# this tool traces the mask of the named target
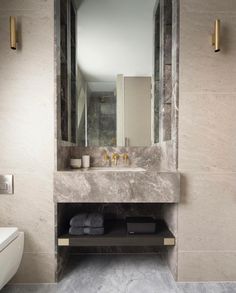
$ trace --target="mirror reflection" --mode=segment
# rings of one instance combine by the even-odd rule
[[[76,17],[76,90],[77,94],[76,101],[76,118],[71,121],[71,127],[75,132],[74,141],[77,145],[86,146],[150,146],[154,141],[154,125],[155,119],[154,111],[153,92],[155,41],[155,12],[157,0],[82,0],[77,2]]]

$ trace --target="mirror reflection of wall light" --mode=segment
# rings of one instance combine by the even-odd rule
[[[10,48],[14,50],[16,50],[17,38],[17,32],[16,21],[16,17],[12,16],[10,16]]]
[[[214,50],[215,52],[219,52],[220,50],[220,20],[218,19],[216,19],[214,23],[214,31],[212,37],[212,46],[214,46]]]

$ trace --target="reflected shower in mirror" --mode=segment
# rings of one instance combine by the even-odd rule
[[[76,0],[76,56],[75,60],[76,70],[76,103],[69,103],[68,108],[73,107],[73,116],[77,118],[71,120],[65,116],[69,126],[63,130],[71,129],[70,137],[74,137],[73,142],[81,146],[149,146],[157,141],[158,132],[155,128],[156,123],[158,127],[158,112],[159,106],[154,106],[159,96],[155,93],[158,87],[157,71],[154,67],[157,66],[156,48],[159,43],[154,40],[159,37],[155,31],[157,26],[156,15],[159,0]]]

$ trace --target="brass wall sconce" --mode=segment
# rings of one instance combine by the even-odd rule
[[[12,16],[10,16],[10,48],[14,50],[16,50],[17,38],[17,32],[16,21],[16,17]]]
[[[215,52],[219,52],[220,50],[220,21],[218,18],[216,21],[215,19],[214,26],[214,31],[212,37],[212,46],[214,46],[214,50]]]

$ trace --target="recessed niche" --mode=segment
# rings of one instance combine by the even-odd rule
[[[163,218],[163,205],[159,204],[124,204],[110,203],[108,204],[58,204],[58,227],[57,231],[58,237],[58,246],[81,247],[145,247],[150,246],[154,247],[167,246],[175,246],[175,237],[168,227],[168,226]],[[104,235],[96,236],[87,235],[77,236],[73,236],[68,233],[70,225],[69,223],[71,218],[78,213],[90,213],[95,212],[103,214],[105,231]],[[127,233],[126,224],[125,219],[128,217],[152,217],[156,223],[156,232],[153,234],[139,234],[131,235]]]

